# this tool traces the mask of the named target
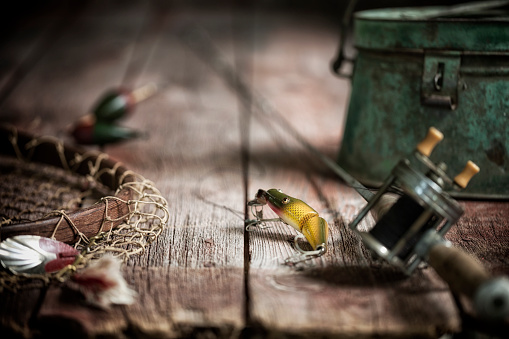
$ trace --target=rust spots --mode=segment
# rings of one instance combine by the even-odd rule
[[[490,147],[487,151],[486,149],[486,154],[489,160],[494,163],[500,167],[503,167],[506,161],[507,155],[507,150],[505,146],[500,140],[496,139],[493,139],[491,145],[491,149]]]

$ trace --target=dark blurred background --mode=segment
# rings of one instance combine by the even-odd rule
[[[297,11],[313,12],[316,14],[322,14],[326,17],[333,19],[341,17],[351,0],[339,0],[335,1],[329,0],[239,0],[235,1],[219,0],[215,1],[205,0],[191,0],[187,1],[183,0],[146,0],[153,2],[163,2],[170,6],[189,7],[233,7],[260,8],[272,10]],[[15,25],[18,21],[30,19],[33,15],[48,12],[58,6],[85,6],[96,1],[105,1],[103,0],[18,0],[9,3],[0,13],[2,29],[2,35],[8,31],[10,26]],[[382,1],[368,0],[354,0],[356,4],[355,9],[359,10],[372,8],[420,6],[449,5],[468,2],[469,1],[447,0],[413,0],[409,1],[399,0]],[[108,2],[116,2],[120,4],[127,4],[131,0],[114,0]]]

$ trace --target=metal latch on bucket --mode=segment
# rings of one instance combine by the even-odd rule
[[[455,110],[458,103],[458,81],[461,59],[460,52],[428,52],[424,54],[424,60],[421,90],[421,101],[423,105],[436,106]]]

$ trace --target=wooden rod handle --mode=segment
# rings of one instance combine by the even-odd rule
[[[436,271],[449,285],[453,291],[464,294],[470,298],[473,298],[477,290],[481,285],[489,280],[490,276],[483,266],[479,264],[476,260],[465,252],[457,248],[451,247],[444,244],[438,244],[431,247],[429,254],[428,262]]]
[[[506,320],[509,316],[509,279],[503,276],[499,277],[492,277],[480,263],[463,251],[457,248],[447,246],[444,242],[431,246],[428,262],[449,285],[452,290],[463,294],[470,298],[479,317],[493,321]]]

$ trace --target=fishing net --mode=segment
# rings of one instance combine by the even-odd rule
[[[125,261],[132,255],[141,254],[161,233],[166,226],[169,218],[168,203],[153,183],[135,172],[129,170],[103,153],[94,151],[86,151],[66,145],[60,140],[50,137],[35,137],[8,126],[0,126],[0,236],[2,240],[17,235],[36,235],[53,239],[69,244],[82,253],[73,264],[58,272],[48,274],[32,275],[20,274],[14,275],[4,270],[0,270],[0,290],[5,288],[15,290],[28,280],[39,279],[47,283],[53,280],[65,280],[75,271],[86,266],[103,255],[109,253]]]

